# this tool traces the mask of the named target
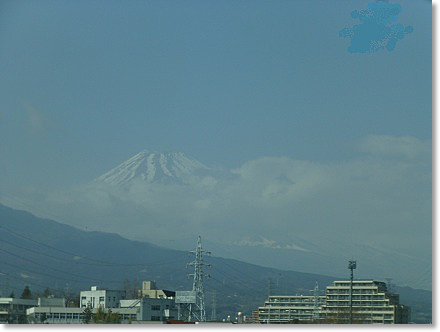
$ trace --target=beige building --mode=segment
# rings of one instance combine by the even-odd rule
[[[155,298],[162,298],[166,299],[171,298],[175,298],[175,292],[173,291],[159,289],[158,290],[154,281],[143,281],[142,284],[142,288],[140,291],[140,297]]]

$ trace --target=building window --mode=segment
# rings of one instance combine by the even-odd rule
[[[154,321],[160,321],[161,320],[160,316],[151,316],[151,320]]]
[[[160,305],[152,305],[151,308],[152,311],[160,311]]]
[[[103,297],[99,297],[99,302],[104,302],[105,298]]]

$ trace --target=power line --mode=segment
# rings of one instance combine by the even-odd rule
[[[175,260],[167,262],[161,262],[132,264],[119,264],[115,263],[109,264],[100,264],[83,262],[75,260],[71,260],[51,255],[18,245],[5,239],[1,239],[1,242],[5,242],[12,246],[43,256],[74,264],[85,265],[99,267],[113,267],[117,266],[124,267],[130,267],[143,266],[141,267],[150,266],[158,266],[176,263],[181,262],[181,260]],[[73,257],[79,257],[77,254]]]
[[[233,278],[234,280],[235,278],[235,283],[238,283],[242,285],[250,290],[255,290],[256,287],[252,287],[248,285],[248,284],[234,276],[231,275],[215,267],[213,269],[218,272],[222,274],[232,281],[234,282]]]
[[[18,274],[13,276],[12,274],[6,272],[0,271],[0,274],[2,274],[15,278],[19,278],[23,280],[24,281],[23,284],[27,285],[31,285],[39,287],[44,289],[49,287],[33,282],[28,279]],[[64,292],[64,290],[63,289],[53,288],[49,288],[53,291],[58,292]],[[22,290],[16,287],[7,285],[9,286],[6,288],[17,290],[19,291]]]
[[[250,279],[260,284],[265,286],[265,283],[263,281],[256,279],[249,275],[245,273],[238,269],[231,266],[224,261],[222,260],[220,260],[220,262],[228,267],[232,270],[241,274],[248,279]]]
[[[102,279],[86,277],[68,272],[60,270],[34,262],[31,261],[6,251],[2,249],[0,249],[0,251],[4,251],[13,256],[15,256],[21,259],[35,264],[41,267],[47,268],[52,270],[73,276],[83,279],[83,280],[68,279],[64,277],[57,277],[59,278],[64,278],[64,280],[66,280],[76,282],[82,282],[89,281],[96,282],[119,283],[122,281],[106,280],[102,280]],[[12,264],[8,262],[3,261],[2,264],[5,264],[16,268],[22,270],[26,270],[33,273],[40,275],[44,275],[53,278],[57,278],[56,276],[44,272],[40,272],[32,269],[26,268]]]
[[[3,226],[0,226],[0,229],[2,229],[9,233],[44,247],[60,252],[66,255],[73,256],[74,258],[85,259],[91,261],[93,263],[88,263],[76,261],[74,262],[80,264],[92,265],[96,266],[98,265],[115,267],[113,266],[128,267],[155,265],[159,266],[160,265],[164,265],[169,264],[164,262],[152,263],[132,263],[128,264],[112,262],[101,260],[91,258],[74,253],[63,250],[46,244],[35,240],[18,233],[7,228]],[[32,249],[21,247],[23,249],[32,251]],[[176,261],[175,262],[180,262],[180,260]],[[18,247],[18,245],[12,244]]]

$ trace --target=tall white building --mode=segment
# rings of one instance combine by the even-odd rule
[[[399,304],[399,295],[389,292],[385,283],[372,280],[354,280],[352,287],[352,311],[353,323],[380,324],[409,324],[409,307]],[[350,281],[334,281],[333,285],[326,287],[326,301],[322,308],[322,316],[330,320],[335,320],[336,322],[345,323],[349,320],[350,304]]]
[[[98,288],[97,286],[92,286],[90,291],[80,291],[80,307],[83,308],[89,306],[92,308],[97,308],[100,306],[104,308],[120,308],[120,300],[124,300],[126,295],[125,291],[121,290],[110,290]]]

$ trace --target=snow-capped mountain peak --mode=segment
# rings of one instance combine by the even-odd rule
[[[188,157],[182,152],[159,152],[143,150],[118,166],[99,177],[94,181],[119,186],[124,186],[134,181],[141,180],[147,183],[164,183],[186,184],[190,182],[192,178],[202,173],[210,170],[210,168],[196,160]]]

